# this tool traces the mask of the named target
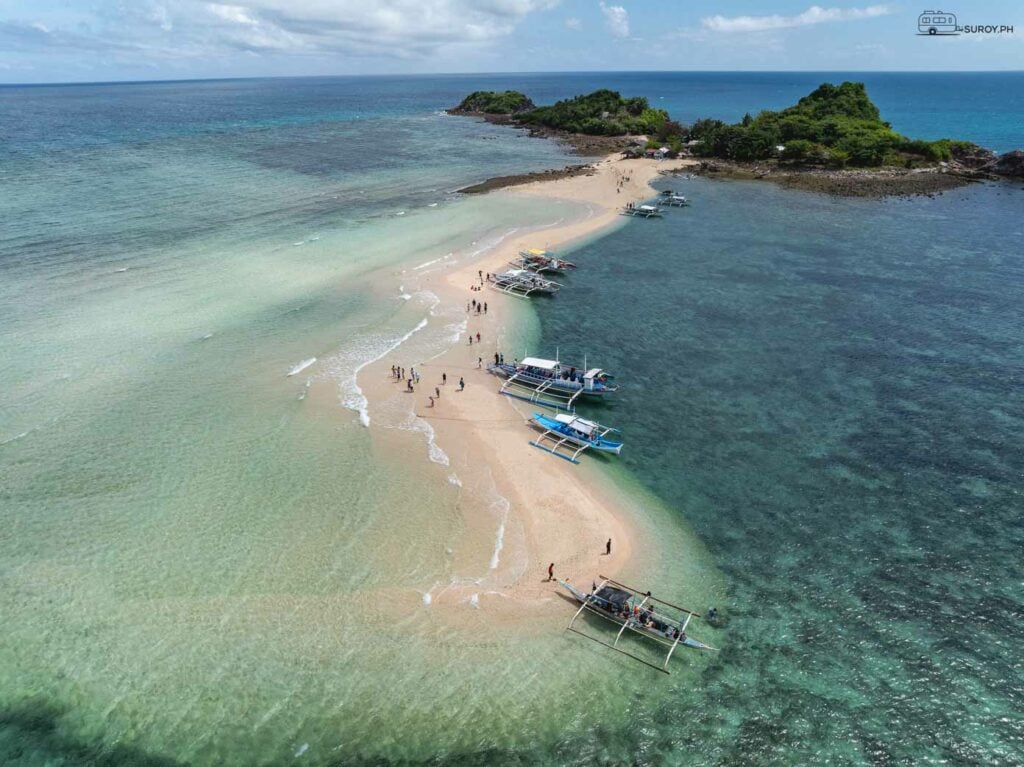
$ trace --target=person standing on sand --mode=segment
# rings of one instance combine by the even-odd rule
[[[435,400],[433,396],[429,396],[429,406],[427,407],[433,408],[435,405]]]
[[[479,332],[477,332],[476,335],[476,339],[478,343],[480,342],[481,338],[481,336]]]
[[[472,345],[473,341],[473,337],[471,333],[470,332],[468,339],[469,345]]]
[[[548,572],[548,576],[547,581],[551,582],[554,578],[554,564],[553,562],[549,565]]]
[[[440,397],[440,392],[439,387],[435,387],[435,393],[437,398],[439,399]]]
[[[465,385],[464,380],[461,376],[459,380],[459,385],[460,387],[459,392],[464,391]]]
[[[500,364],[499,363],[499,353],[496,352],[494,356],[495,364],[496,365]]]
[[[442,375],[442,385],[445,385],[447,379],[446,372],[443,372]]]
[[[484,302],[484,314],[487,314],[488,309],[488,305],[487,302]]]
[[[478,369],[482,369],[482,357],[478,357]]]
[[[606,555],[610,555],[611,551],[612,544],[612,540],[613,539],[609,538],[606,544]]]

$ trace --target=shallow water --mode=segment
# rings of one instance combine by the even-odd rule
[[[694,206],[628,226],[571,254],[580,265],[559,300],[540,306],[544,345],[629,374],[615,406],[591,411],[624,430],[623,463],[636,478],[685,515],[729,579],[725,652],[680,703],[658,714],[655,734],[688,742],[704,764],[1024,764],[1022,633],[1024,529],[1021,498],[1024,358],[1020,290],[1024,282],[1024,189],[1011,184],[975,185],[936,197],[897,201],[838,200],[759,184],[667,179],[659,185],[691,196]]]
[[[553,144],[437,112],[474,88],[521,85],[542,100],[587,89],[593,75],[515,78],[353,78],[58,88],[0,88],[7,129],[0,157],[0,549],[0,762],[28,764],[693,763],[917,763],[942,756],[955,763],[1020,763],[1019,569],[1018,436],[1020,191],[984,186],[909,204],[838,201],[751,185],[690,184],[701,207],[626,227],[581,249],[570,287],[510,331],[504,347],[553,345],[639,372],[607,415],[626,431],[625,469],[600,463],[648,506],[636,570],[657,569],[655,588],[698,598],[717,588],[717,573],[687,523],[709,544],[731,590],[717,660],[681,656],[669,680],[548,631],[505,637],[469,617],[455,634],[433,599],[453,585],[485,588],[492,556],[515,562],[511,535],[499,551],[502,499],[493,498],[494,549],[473,570],[455,567],[462,493],[488,491],[462,482],[407,406],[366,410],[354,373],[406,337],[403,364],[428,359],[447,344],[465,317],[442,308],[419,282],[520,228],[574,215],[574,205],[489,197],[460,200],[451,191],[490,176],[571,161]],[[755,97],[768,106],[805,84],[799,79],[608,76],[602,83],[632,93],[644,82],[723,116]],[[665,436],[663,424],[682,406],[685,422]],[[915,92],[897,78],[888,94]],[[471,593],[459,616],[475,615]]]

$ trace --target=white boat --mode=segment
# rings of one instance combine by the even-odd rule
[[[656,206],[643,204],[635,206],[631,205],[626,207],[621,210],[621,214],[634,217],[651,218],[660,218],[662,215],[662,210]]]
[[[600,575],[602,582],[593,584],[589,593],[564,580],[558,581],[581,605],[569,623],[566,629],[623,653],[664,673],[668,673],[668,664],[677,647],[681,645],[693,649],[714,651],[718,649],[688,635],[687,631],[693,619],[701,619],[697,613],[653,597],[650,591],[644,592]],[[627,630],[668,648],[663,665],[659,667],[619,646],[620,641]],[[575,622],[584,611],[604,618],[619,626],[615,640],[610,644],[574,628]]]
[[[535,293],[548,294],[554,294],[561,288],[561,284],[540,276],[535,272],[520,268],[514,268],[502,273],[489,275],[489,283],[492,288],[504,293],[521,297],[525,297]]]
[[[685,196],[681,195],[672,194],[661,198],[661,203],[670,207],[688,207],[691,203]]]
[[[619,455],[623,446],[622,442],[608,438],[608,434],[617,433],[618,430],[572,414],[556,414],[553,418],[539,413],[534,413],[530,423],[543,432],[537,440],[531,441],[531,445],[574,463],[579,464],[578,456],[587,449]]]
[[[548,251],[536,249],[531,249],[520,252],[517,260],[510,262],[511,266],[539,273],[551,272],[560,274],[576,268],[576,264],[557,257]]]
[[[507,379],[499,390],[502,394],[556,409],[572,411],[577,398],[603,399],[615,393],[619,388],[613,377],[602,369],[571,366],[558,361],[526,356],[523,360],[510,363],[495,363],[488,366],[489,372]]]

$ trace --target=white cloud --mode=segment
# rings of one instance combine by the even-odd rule
[[[210,12],[221,19],[239,24],[250,26],[254,26],[259,23],[249,15],[245,8],[240,6],[211,3],[207,6]]]
[[[605,18],[606,25],[613,36],[623,38],[627,38],[630,34],[628,12],[623,6],[608,6],[602,1],[600,4],[601,11]]]
[[[869,7],[843,9],[812,6],[802,13],[792,16],[771,15],[765,16],[749,16],[727,17],[719,15],[702,18],[702,26],[706,29],[717,32],[754,32],[808,26],[823,23],[868,19],[888,15],[894,12],[888,5],[874,5]]]
[[[579,30],[581,27],[581,22],[579,18],[574,17],[570,17],[565,19],[565,25],[568,29],[575,30]]]
[[[297,52],[321,57],[352,56],[380,56],[400,59],[423,58],[451,48],[489,45],[510,34],[529,14],[556,6],[559,0],[329,0],[228,0],[219,3],[206,0],[136,0],[129,5],[120,0],[99,0],[73,23],[34,27],[0,18],[0,48],[67,54],[77,50],[115,50],[141,64],[143,59],[215,59],[239,51],[251,53]]]

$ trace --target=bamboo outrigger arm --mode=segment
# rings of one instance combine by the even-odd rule
[[[668,665],[672,655],[680,642],[693,615],[692,614],[688,614],[670,649],[667,654],[664,667],[667,670]]]

